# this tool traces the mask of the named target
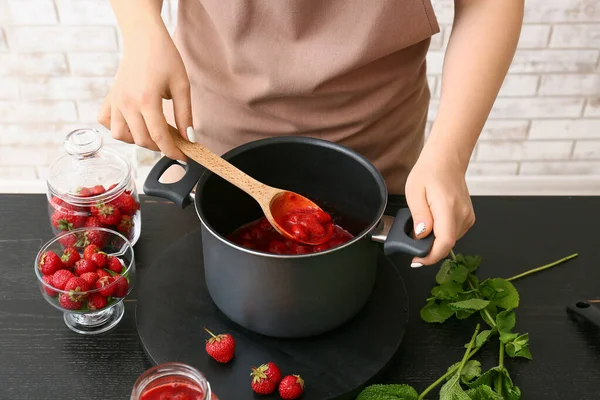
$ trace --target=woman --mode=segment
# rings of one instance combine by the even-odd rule
[[[110,0],[123,36],[124,54],[111,89],[99,114],[99,121],[110,128],[115,139],[156,150],[174,159],[185,159],[169,137],[167,123],[175,124],[183,137],[194,139],[220,154],[246,142],[274,135],[304,135],[322,138],[348,146],[371,160],[384,176],[390,194],[404,194],[414,219],[416,237],[425,237],[433,230],[436,238],[429,256],[412,259],[411,268],[434,264],[447,256],[455,243],[476,221],[464,177],[471,154],[506,74],[518,42],[523,15],[524,0],[455,0],[455,18],[444,61],[439,109],[426,145],[424,135],[430,93],[427,85],[425,59],[431,36],[440,31],[429,0],[296,0],[280,1],[250,0],[221,2],[217,0],[179,0],[178,25],[173,42],[160,16],[162,0]]]

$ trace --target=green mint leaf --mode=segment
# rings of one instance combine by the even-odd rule
[[[491,335],[496,333],[497,332],[495,328],[491,330],[484,330],[479,333],[476,338],[473,348],[479,348],[481,347],[487,342]],[[468,346],[468,342],[464,347],[467,348]]]
[[[514,342],[522,346],[524,346],[528,345],[529,341],[529,337],[527,333],[519,336],[514,340]]]
[[[480,362],[476,360],[468,360],[465,364],[461,372],[461,380],[463,383],[467,383],[480,376],[482,371]]]
[[[514,340],[518,337],[518,334],[516,333],[511,333],[501,332],[500,335],[500,341],[505,344],[506,344],[513,341]]]
[[[499,333],[510,333],[514,327],[516,322],[516,316],[513,310],[506,310],[497,314],[496,319],[495,317]]]
[[[472,288],[477,289],[479,288],[479,280],[476,275],[470,274],[469,274],[467,278],[467,281],[470,287],[474,287]]]
[[[440,285],[444,283],[452,281],[452,274],[456,263],[451,260],[447,259],[442,264],[439,271],[436,275],[436,282]]]
[[[458,310],[455,312],[455,316],[460,320],[463,320],[468,318],[476,312],[477,311],[472,311],[466,310],[468,311],[462,310]]]
[[[462,388],[460,384],[460,376],[456,373],[452,378],[447,381],[440,389],[439,398],[441,400],[470,400],[469,396],[465,392]]]
[[[492,278],[484,281],[480,284],[479,291],[482,296],[483,297],[493,302],[497,306],[504,309],[510,310],[518,307],[519,303],[519,296],[518,292],[512,283],[500,278]]]
[[[492,387],[486,386],[480,386],[475,389],[470,389],[466,391],[467,395],[469,396],[471,400],[505,400],[502,396],[493,391]]]
[[[490,301],[476,298],[471,299],[452,303],[449,304],[450,308],[456,311],[471,311],[473,312],[481,310],[487,307],[490,303]]]
[[[425,322],[432,323],[441,323],[448,319],[454,314],[454,310],[450,308],[447,301],[443,301],[440,303],[438,303],[434,300],[430,300],[425,306],[421,308],[420,313],[421,317]]]
[[[433,288],[432,287],[431,293],[436,299],[443,300],[454,300],[458,299],[458,295],[462,290],[461,285],[455,282],[447,282]]]
[[[499,391],[498,385],[498,376],[503,375],[502,384],[502,388],[501,392],[504,397],[504,400],[520,400],[521,393],[519,388],[514,385],[507,370],[502,366],[496,366],[487,371],[474,381],[469,383],[468,386],[473,389],[483,386],[492,387],[496,393]]]
[[[403,384],[389,384],[387,385],[379,384],[367,386],[357,397],[356,400],[418,400],[418,393],[413,387]]]
[[[518,357],[526,358],[531,360],[532,358],[529,348],[529,341],[528,334],[525,334],[517,336],[517,334],[514,334],[515,337],[509,341],[505,342],[505,350],[507,355],[513,358]]]
[[[457,264],[451,273],[451,277],[452,281],[462,284],[466,281],[469,274],[469,272],[467,268],[463,265],[459,264]]]
[[[468,255],[464,256],[460,255],[461,257],[461,264],[465,265],[469,272],[471,273],[475,272],[480,265],[482,261],[482,257],[472,255]]]
[[[480,315],[486,324],[487,324],[491,327],[493,327],[495,323],[495,318],[497,314],[497,309],[495,305],[491,303],[485,308],[485,309],[480,311]]]

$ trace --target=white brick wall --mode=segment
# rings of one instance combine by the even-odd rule
[[[600,0],[527,0],[525,20],[516,56],[479,141],[468,172],[470,179],[525,179],[542,175],[560,177],[565,175],[600,176]],[[45,177],[48,165],[60,151],[64,135],[72,129],[85,126],[99,127],[95,121],[98,108],[117,69],[122,43],[108,0],[0,0],[0,180],[31,181],[38,185]],[[428,81],[433,94],[429,118],[433,122],[438,107],[444,51],[450,36],[453,13],[453,0],[432,0],[443,31],[433,37],[428,58]],[[154,159],[153,152],[135,150],[113,140],[106,131],[102,129],[107,145],[123,151],[133,164],[139,180],[143,179]],[[166,0],[162,14],[172,32],[177,12],[177,0]]]

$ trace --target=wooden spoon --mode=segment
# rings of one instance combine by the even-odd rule
[[[329,240],[333,232],[333,225],[330,216],[311,200],[297,193],[269,186],[254,179],[199,143],[193,143],[184,139],[176,128],[169,125],[169,129],[176,145],[185,155],[247,193],[257,201],[270,224],[283,236],[295,241],[311,245],[323,244]]]

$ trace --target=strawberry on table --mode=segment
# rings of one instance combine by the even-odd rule
[[[80,276],[85,273],[91,272],[95,272],[97,268],[97,267],[93,261],[90,261],[85,259],[81,259],[75,263],[74,271],[75,273],[76,274]]]
[[[257,369],[253,368],[251,374],[252,378],[251,385],[252,390],[256,393],[265,395],[274,392],[277,386],[274,382],[269,379],[265,373]]]
[[[114,278],[111,276],[103,276],[98,279],[95,284],[95,288],[99,289],[103,289],[99,292],[102,296],[108,297],[113,296],[114,293],[116,289],[116,285],[112,283],[114,283]]]
[[[92,215],[96,216],[102,224],[107,225],[117,225],[121,218],[121,213],[117,207],[111,204],[102,203],[98,203],[91,208]]]
[[[56,271],[52,276],[51,285],[55,288],[60,290],[64,290],[66,285],[69,280],[75,276],[71,271],[64,269],[63,269]]]
[[[63,254],[61,257],[61,261],[62,261],[66,268],[73,268],[76,262],[80,260],[80,255],[75,248],[71,247],[68,247],[64,249]]]
[[[108,259],[108,268],[112,271],[116,273],[121,273],[123,266],[121,262],[118,258],[113,256],[109,256]]]
[[[116,287],[115,291],[113,295],[115,297],[125,297],[127,294],[129,286],[128,282],[126,278],[122,276],[118,276],[114,278],[116,279],[115,283]]]
[[[213,359],[220,363],[226,363],[230,361],[234,356],[235,350],[235,341],[233,337],[229,334],[223,334],[215,335],[206,328],[204,328],[207,333],[211,336],[206,342],[205,350]]]
[[[85,280],[88,284],[90,288],[93,288],[96,282],[99,278],[98,274],[95,272],[87,272],[82,274],[81,273],[80,277]]]
[[[59,256],[55,252],[51,251],[47,251],[42,254],[39,260],[38,267],[43,275],[50,275],[54,274],[58,270],[64,268],[64,265]]]
[[[131,216],[129,215],[122,215],[121,219],[118,224],[117,226],[117,230],[121,233],[122,233],[126,236],[128,236],[133,226],[133,220]]]
[[[298,375],[289,375],[282,379],[279,385],[279,394],[282,399],[295,399],[299,398],[302,394],[304,390],[304,382],[302,378]]]
[[[99,293],[93,293],[88,299],[87,305],[90,310],[99,310],[104,308],[107,304],[107,298],[103,296]]]
[[[90,259],[97,267],[98,268],[104,268],[107,264],[107,254],[103,252],[99,251],[91,255]]]
[[[46,275],[42,276],[42,278],[45,283],[51,286],[52,286],[52,283],[53,275]],[[48,287],[44,286],[44,289],[47,294],[51,297],[55,297],[57,294],[57,292],[53,290]]]
[[[59,304],[64,308],[70,310],[76,310],[81,309],[83,303],[80,301],[73,300],[70,295],[69,295],[65,293],[61,293],[59,297]]]
[[[282,378],[282,374],[279,368],[276,364],[272,362],[268,362],[267,364],[263,364],[256,368],[252,368],[253,371],[257,371],[257,373],[262,373],[272,382],[276,385],[280,382]]]

